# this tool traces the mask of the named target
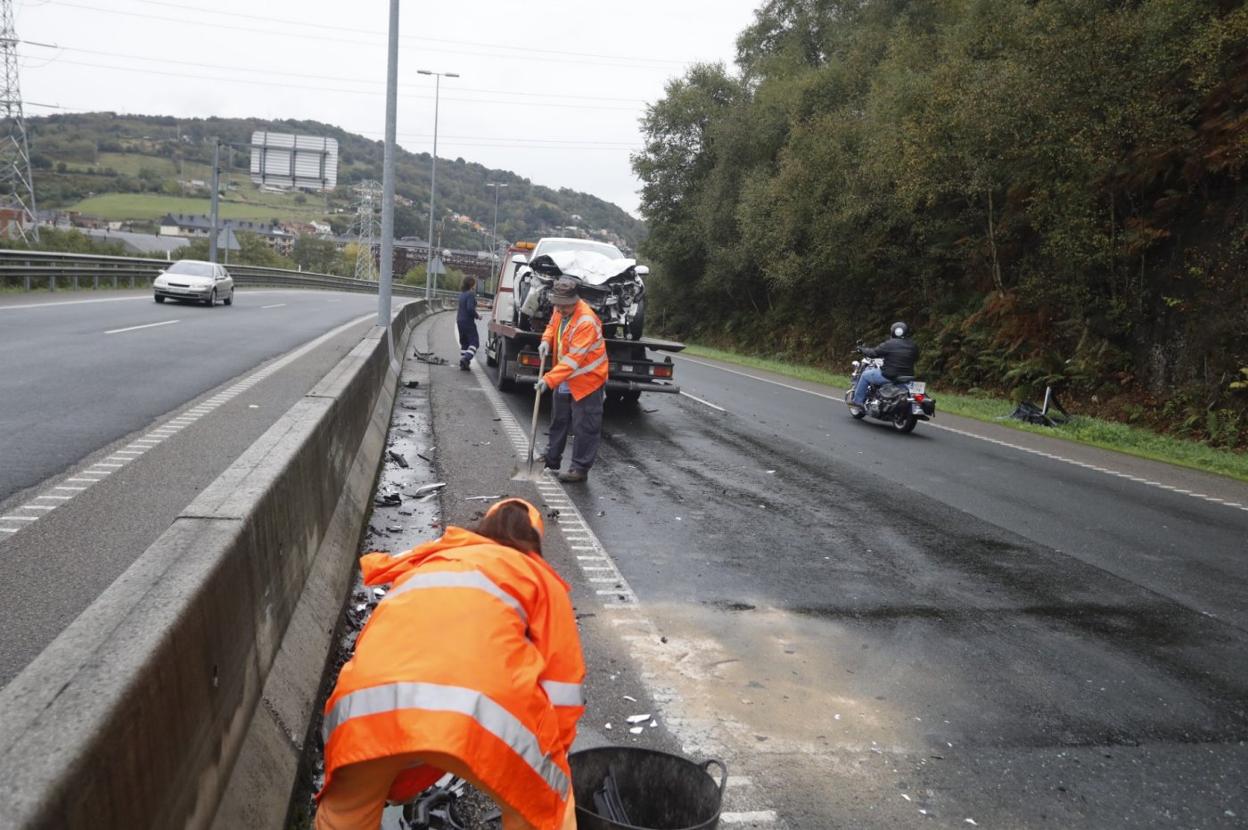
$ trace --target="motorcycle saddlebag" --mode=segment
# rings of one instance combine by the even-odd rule
[[[877,392],[877,396],[884,407],[890,406],[905,398],[908,393],[908,387],[899,384],[887,383],[880,387]]]

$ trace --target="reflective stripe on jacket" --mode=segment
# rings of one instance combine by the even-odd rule
[[[562,316],[559,310],[555,310],[543,335],[543,341],[549,345],[554,364],[545,376],[551,389],[566,381],[574,399],[579,400],[601,388],[607,381],[609,364],[600,320],[584,300],[578,300],[567,326],[560,335]]]
[[[450,527],[444,536],[398,556],[371,553],[360,560],[366,585],[393,584],[358,637],[354,655],[342,670],[324,711],[326,787],[339,766],[401,753],[442,752],[459,759],[480,778],[481,783],[537,828],[558,827],[571,789],[567,757],[583,707],[581,689],[584,665],[568,586],[546,562],[460,528]],[[404,771],[391,787],[390,800],[407,800],[437,780],[443,772],[425,765]]]

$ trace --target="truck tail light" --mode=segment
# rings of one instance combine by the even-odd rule
[[[660,378],[673,378],[673,370],[671,366],[661,365],[653,366],[653,377]]]
[[[520,353],[518,360],[519,365],[529,367],[540,367],[541,361],[538,354],[530,353]]]

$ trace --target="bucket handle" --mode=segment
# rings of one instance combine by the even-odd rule
[[[722,802],[723,794],[726,786],[726,782],[728,775],[726,764],[718,759],[710,759],[703,762],[700,766],[704,772],[711,776],[710,770],[707,768],[712,765],[716,765],[720,768],[721,772],[719,784],[719,794]]]

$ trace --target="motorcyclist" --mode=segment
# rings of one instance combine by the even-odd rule
[[[902,377],[913,377],[919,354],[919,348],[910,337],[910,328],[906,323],[898,321],[892,324],[889,329],[890,338],[873,348],[861,346],[857,347],[858,351],[866,357],[883,358],[883,365],[879,368],[871,367],[864,370],[859,376],[853,397],[853,403],[860,408],[865,404],[869,388],[893,382]]]

